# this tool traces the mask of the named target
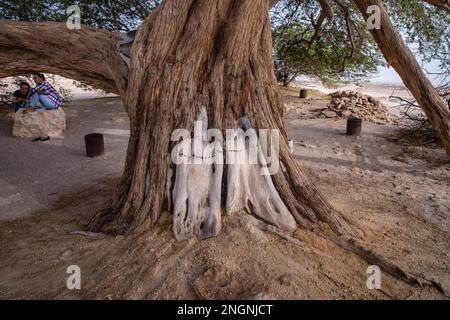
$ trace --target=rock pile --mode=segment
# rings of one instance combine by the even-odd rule
[[[24,113],[20,111],[14,114],[13,136],[23,138],[30,138],[42,136],[58,137],[62,135],[66,128],[66,120],[64,111],[60,108],[46,111],[41,112],[37,111],[29,113]]]
[[[321,112],[321,116],[327,118],[349,118],[354,117],[363,119],[363,120],[377,124],[383,124],[395,122],[398,120],[394,115],[390,114],[386,107],[381,104],[381,102],[374,98],[358,92],[348,91],[339,91],[331,94],[330,95],[332,99],[328,106]]]

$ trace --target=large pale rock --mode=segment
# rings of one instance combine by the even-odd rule
[[[64,111],[60,108],[56,109],[39,112],[37,111],[25,114],[20,111],[14,114],[13,137],[29,138],[43,136],[58,137],[62,135],[66,128],[66,120]]]

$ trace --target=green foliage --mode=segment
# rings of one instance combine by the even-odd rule
[[[333,1],[329,1],[335,13],[331,20],[325,20],[322,33],[312,44],[310,43],[315,31],[314,25],[318,20],[321,8],[317,0],[283,0],[273,9],[272,16],[274,32],[274,45],[275,65],[279,81],[284,84],[299,75],[313,76],[329,82],[334,82],[346,80],[363,80],[374,72],[383,64],[383,60],[375,43],[362,18],[360,13],[351,0],[340,0],[349,10],[348,16],[350,23],[346,23],[347,19],[342,8]],[[436,8],[420,0],[385,0],[384,3],[392,20],[405,39],[408,44],[417,49],[416,54],[420,56],[425,63],[435,59],[440,62],[442,71],[438,74],[447,86],[450,81],[450,56],[449,52],[450,16],[448,12]]]
[[[160,0],[102,0],[98,1],[80,0],[63,0],[59,1],[53,0],[36,0],[32,1],[26,0],[0,0],[0,18],[24,21],[56,21],[63,22],[67,20],[67,8],[72,5],[78,5],[81,10],[81,18],[83,24],[112,31],[128,31],[135,30],[147,15],[152,10],[159,4]]]
[[[428,62],[435,60],[439,62],[440,66],[440,71],[430,73],[434,76],[440,78],[442,87],[448,92],[450,87],[450,13],[430,5],[422,1],[398,0],[388,0],[385,4],[397,28],[402,34],[406,35],[406,41],[416,47],[416,53],[420,55],[424,62]]]
[[[23,21],[54,21],[59,13],[60,10],[59,5],[59,1],[47,0],[37,1],[15,0],[0,0],[0,19],[7,19]]]
[[[336,82],[348,80],[361,81],[377,71],[377,66],[382,63],[373,44],[367,45],[356,44],[353,54],[351,46],[347,43],[345,31],[333,30],[329,35],[329,39],[322,37],[311,43],[305,39],[311,39],[314,33],[308,25],[304,25],[300,23],[296,23],[288,27],[282,27],[276,30],[276,35],[274,45],[275,65],[278,79],[283,85],[287,85],[294,78],[299,75],[305,75],[315,77],[325,82]]]
[[[317,23],[321,8],[317,1],[286,0],[279,3],[272,13],[272,17],[274,36],[274,51],[275,67],[278,79],[281,84],[286,85],[299,75],[304,75],[317,78],[327,83],[335,83],[349,81],[364,81],[377,71],[378,66],[382,65],[382,58],[359,12],[349,4],[348,24],[346,14],[338,5],[332,4],[334,14],[332,18],[324,21],[321,32],[316,35]]]

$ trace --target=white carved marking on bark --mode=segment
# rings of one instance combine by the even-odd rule
[[[258,156],[260,164],[254,164],[246,163],[245,159],[249,157],[250,146],[245,145],[245,152],[231,153],[227,147],[227,157],[237,156],[239,159],[233,164],[227,161],[228,165],[227,194],[226,205],[227,213],[232,214],[240,212],[244,210],[275,226],[284,230],[291,231],[296,228],[296,224],[295,220],[285,205],[274,185],[270,175],[262,175],[261,170],[267,162],[264,155],[258,147]],[[241,123],[246,130],[248,130],[248,119],[242,119]],[[237,141],[245,141],[242,137]]]
[[[204,154],[194,154],[189,155],[189,163],[177,165],[175,183],[173,193],[174,205],[173,226],[173,230],[175,237],[178,241],[184,241],[195,235],[200,239],[205,239],[209,237],[215,236],[221,231],[221,213],[220,209],[221,199],[221,187],[223,172],[223,153],[217,151],[214,158],[210,164],[204,161],[200,163],[194,163],[195,157],[199,157],[203,158]],[[198,121],[202,121],[202,132],[201,136],[205,137],[207,132],[208,121],[206,109],[202,107]],[[218,141],[211,143],[207,143],[203,141],[202,137],[195,136],[191,143],[203,145],[203,150],[208,147],[214,149],[213,143],[217,148],[221,148]]]
[[[216,138],[213,143],[205,142],[205,137],[209,138],[207,132],[208,120],[206,110],[203,106],[200,112],[198,121],[202,122],[201,131],[195,133],[191,144],[204,146],[201,155],[197,149],[191,147],[191,152],[188,156],[190,162],[177,165],[175,183],[173,191],[174,212],[173,219],[173,230],[175,237],[178,241],[184,241],[195,235],[201,240],[216,235],[221,231],[221,190],[223,171],[223,160],[222,141]],[[227,141],[227,157],[228,171],[226,208],[228,214],[240,213],[245,211],[256,216],[270,224],[287,231],[297,229],[295,220],[283,202],[273,183],[271,175],[263,175],[266,159],[263,153],[256,145],[252,145],[252,139],[246,144],[244,131],[239,131],[236,137],[238,141],[243,141],[242,145]],[[258,162],[251,164],[250,159],[250,151],[252,147],[257,147]],[[250,122],[246,118],[241,120],[241,126],[246,130],[250,128]],[[215,155],[209,162],[205,160],[210,158],[214,151]],[[230,163],[231,157],[234,157],[235,163]]]

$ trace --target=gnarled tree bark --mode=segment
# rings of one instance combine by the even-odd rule
[[[347,220],[335,211],[300,169],[290,154],[282,119],[282,103],[272,65],[270,24],[268,16],[269,1],[188,1],[180,2],[167,0],[156,9],[151,19],[147,19],[137,31],[132,50],[129,84],[126,101],[131,121],[131,137],[127,160],[127,166],[121,184],[117,204],[100,214],[91,222],[91,228],[97,231],[125,233],[131,232],[147,220],[154,224],[167,204],[165,186],[171,165],[170,152],[171,148],[170,135],[176,128],[192,128],[201,106],[206,106],[210,127],[221,130],[238,128],[238,120],[244,116],[248,118],[255,129],[280,129],[282,134],[280,151],[282,170],[272,178],[277,193],[272,196],[282,198],[285,206],[299,224],[309,229],[316,228],[321,221],[339,234],[348,231]],[[253,209],[258,206],[254,202]]]

